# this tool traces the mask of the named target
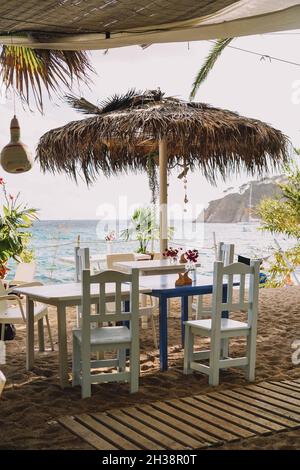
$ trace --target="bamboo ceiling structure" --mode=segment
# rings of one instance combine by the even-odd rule
[[[188,41],[231,37],[300,28],[300,2],[295,0],[224,0],[56,0],[10,0],[5,2],[0,2],[0,44],[11,44],[11,35],[15,44],[36,48],[70,50],[105,49],[136,44]]]

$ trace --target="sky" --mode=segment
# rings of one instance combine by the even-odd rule
[[[300,146],[300,67],[267,59],[261,60],[259,56],[227,48],[198,92],[195,100],[239,112],[248,117],[260,119],[283,131],[291,140],[294,146]],[[91,61],[96,71],[89,89],[83,85],[78,93],[91,101],[96,102],[115,93],[122,93],[133,87],[141,90],[160,88],[168,95],[188,99],[194,77],[212,45],[209,41],[153,45],[144,50],[137,46],[109,50],[106,55],[101,51],[91,51]],[[134,205],[149,204],[151,196],[146,175],[124,175],[107,179],[101,175],[89,189],[83,180],[77,184],[64,175],[43,174],[37,162],[29,173],[11,176],[0,169],[0,176],[4,177],[10,194],[21,192],[21,200],[39,209],[40,219],[94,219],[99,217],[106,208],[128,207],[129,212]],[[16,107],[21,129],[22,141],[27,144],[33,155],[39,139],[44,132],[82,117],[61,100],[54,98],[50,101],[46,98],[44,116],[34,109],[30,111],[17,100]],[[238,38],[233,41],[233,46],[300,63],[299,54],[300,31]],[[211,200],[222,196],[226,187],[241,185],[250,179],[245,174],[233,176],[225,182],[219,180],[215,187],[210,185],[198,171],[188,176],[188,197],[197,211]],[[13,101],[11,96],[1,97],[0,104],[0,148],[9,142],[9,122],[13,115]],[[184,197],[183,183],[177,177],[176,170],[169,180],[169,205],[182,204]]]

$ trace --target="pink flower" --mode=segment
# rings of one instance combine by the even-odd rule
[[[4,185],[5,183],[3,178],[1,176],[0,181],[0,185]]]

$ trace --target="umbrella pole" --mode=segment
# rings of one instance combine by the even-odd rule
[[[167,151],[167,142],[165,138],[162,138],[159,142],[159,171],[160,193],[160,252],[162,253],[168,246],[168,218],[167,205],[168,201],[167,186],[167,162],[168,158]]]

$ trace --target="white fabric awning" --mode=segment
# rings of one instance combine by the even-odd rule
[[[18,20],[14,27],[12,22],[12,26],[8,34],[14,33],[13,44],[36,48],[75,50],[106,49],[132,45],[190,41],[242,36],[294,29],[300,28],[300,2],[293,0],[240,0],[232,3],[225,7],[206,16],[198,17],[194,8],[194,17],[182,21],[161,23],[154,25],[149,16],[149,26],[145,26],[145,15],[143,19],[143,26],[139,27],[137,9],[133,16],[136,27],[121,31],[118,26],[122,27],[122,16],[116,21],[112,31],[108,31],[106,26],[106,31],[101,33],[101,20],[99,24],[99,32],[90,32],[81,34],[79,25],[81,20],[77,18],[77,29],[75,33],[62,34],[65,19],[61,18],[61,33],[58,29],[58,26],[45,28],[49,35],[40,40],[38,34],[27,34],[34,29],[29,27],[27,32],[18,30]],[[0,35],[0,44],[11,44],[11,35]],[[39,23],[39,18],[33,17],[26,23],[33,25]],[[100,2],[109,8],[109,4],[116,5],[119,1]],[[101,19],[101,11],[100,6],[95,13]],[[124,16],[127,1],[123,0]],[[0,9],[0,31],[4,31],[1,27],[1,6]],[[180,7],[184,7],[185,0],[181,0]],[[149,2],[144,2],[145,8],[149,7]],[[199,12],[202,6],[203,2],[199,1]],[[163,18],[168,16],[164,11]],[[157,5],[165,3],[161,0]],[[24,8],[26,0],[22,2]],[[39,31],[44,30],[41,25]],[[174,20],[174,10],[172,17]],[[173,4],[170,0],[169,5]]]

